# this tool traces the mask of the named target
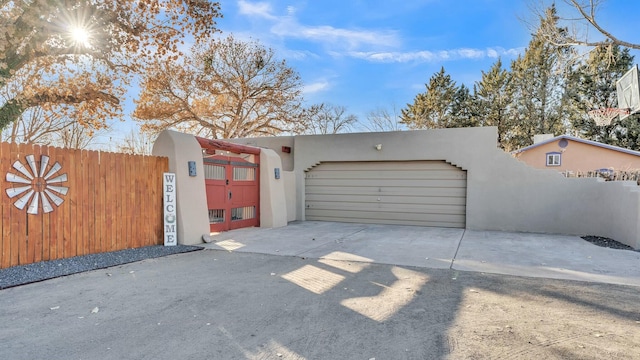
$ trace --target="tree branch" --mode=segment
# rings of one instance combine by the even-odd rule
[[[640,50],[640,44],[636,44],[625,41],[618,38],[608,31],[601,26],[596,20],[596,5],[593,0],[589,0],[590,8],[590,14],[587,14],[583,4],[582,6],[577,0],[569,0],[573,6],[577,9],[583,18],[590,24],[599,32],[606,37],[615,43],[624,47],[626,47]],[[591,42],[584,40],[586,41],[578,41],[575,45],[594,46],[600,46],[610,44],[605,41],[595,42]]]

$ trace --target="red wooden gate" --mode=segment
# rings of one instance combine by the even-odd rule
[[[197,138],[203,150],[203,160],[210,228],[211,233],[246,227],[259,226],[259,159],[260,149],[216,140]]]

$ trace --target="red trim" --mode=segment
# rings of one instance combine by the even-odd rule
[[[225,168],[225,179],[205,179],[207,201],[209,210],[224,210],[225,222],[210,224],[210,231],[216,232],[245,227],[260,226],[259,190],[260,168],[260,148],[227,142],[220,140],[214,140],[197,137],[196,138],[202,149],[208,154],[207,158],[231,162],[219,164]],[[244,167],[258,165],[255,169],[255,179],[248,181],[233,181],[233,168],[242,167],[244,163]],[[236,220],[231,219],[232,209],[245,207],[252,205],[255,209],[255,218]],[[253,155],[253,162],[240,158],[237,154],[248,154]],[[216,154],[216,150],[228,152],[225,154]]]
[[[261,154],[260,153],[260,148],[244,145],[232,143],[220,140],[207,139],[195,136],[196,140],[198,141],[202,148],[214,150],[221,150],[228,151],[239,154],[242,153],[257,155]]]

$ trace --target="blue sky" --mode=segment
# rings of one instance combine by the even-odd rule
[[[514,58],[525,48],[530,37],[526,25],[517,19],[527,10],[519,1],[472,0],[466,1],[437,0],[391,1],[372,0],[322,1],[279,1],[222,0],[224,18],[219,21],[219,28],[225,33],[233,33],[236,37],[256,39],[273,49],[301,74],[305,86],[304,97],[310,103],[326,102],[347,107],[348,111],[364,118],[367,112],[377,107],[402,108],[424,89],[429,78],[443,66],[456,82],[471,85],[482,76],[479,70],[487,70],[499,55],[505,62]]]
[[[443,66],[457,84],[464,84],[470,87],[481,78],[481,71],[487,71],[499,56],[506,66],[525,49],[531,37],[526,21],[537,23],[528,6],[533,0],[408,0],[400,1],[378,0],[220,0],[223,17],[217,21],[222,37],[232,32],[236,38],[259,40],[262,44],[275,50],[278,57],[283,58],[300,73],[304,86],[304,97],[308,104],[325,102],[346,107],[348,111],[365,121],[366,113],[380,107],[398,111],[412,101],[416,94],[424,91],[429,78]],[[607,0],[600,12],[603,24],[622,37],[632,41],[640,39],[631,27],[634,19],[621,17],[621,14],[640,13],[640,0]]]

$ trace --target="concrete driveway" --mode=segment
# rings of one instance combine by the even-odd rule
[[[147,359],[294,360],[337,359],[354,360],[497,359],[640,359],[640,306],[637,286],[549,279],[532,276],[574,277],[579,279],[637,284],[638,252],[602,249],[577,238],[425,228],[305,222],[278,229],[243,229],[222,234],[205,250],[153,259],[0,290],[0,359]],[[521,273],[529,277],[490,274],[486,272]]]
[[[358,262],[457,270],[521,276],[585,281],[640,286],[640,252],[605,248],[594,245],[576,236],[465,230],[459,229],[305,221],[291,223],[285,227],[273,229],[249,228],[235,230],[214,235],[212,243],[204,246],[210,249],[222,249],[230,251],[304,257],[334,261],[348,260]]]

